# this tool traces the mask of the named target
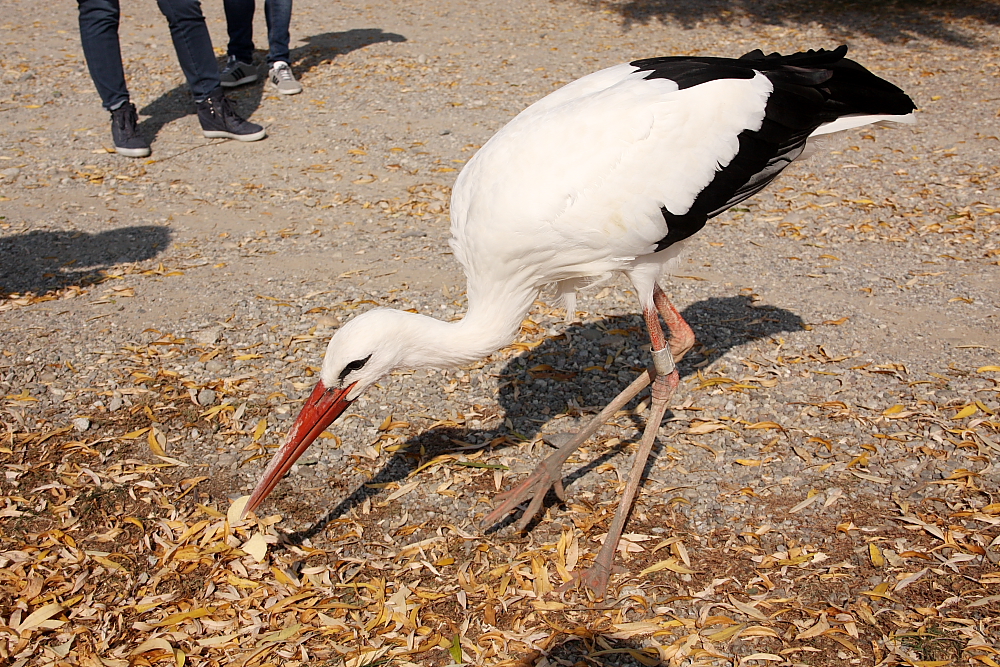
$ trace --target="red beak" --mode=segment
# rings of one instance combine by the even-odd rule
[[[327,389],[320,380],[303,406],[285,442],[276,453],[253,492],[244,510],[243,515],[254,510],[264,501],[284,475],[317,437],[333,422],[340,416],[353,401],[346,398],[356,383],[342,389]]]

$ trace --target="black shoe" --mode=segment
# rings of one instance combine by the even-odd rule
[[[135,106],[130,102],[126,102],[111,112],[113,142],[117,153],[129,157],[145,157],[150,155],[150,148],[148,143],[139,135],[137,125],[138,118]]]
[[[226,66],[220,73],[220,81],[223,88],[230,88],[239,86],[257,81],[258,77],[256,70],[252,63],[247,63],[241,62],[234,56],[229,56]]]
[[[242,118],[233,110],[230,102],[219,87],[206,99],[197,103],[197,112],[204,136],[208,138],[228,138],[246,142],[261,140],[266,136],[266,130],[261,126],[247,121]]]

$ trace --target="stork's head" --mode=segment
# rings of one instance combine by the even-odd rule
[[[375,309],[358,316],[339,329],[331,340],[324,358],[319,381],[303,406],[285,441],[269,464],[246,506],[246,511],[252,511],[267,497],[283,476],[316,438],[346,410],[368,387],[395,369],[420,365],[428,356],[422,353],[428,339],[426,332],[428,323],[437,321],[407,312],[388,309]]]

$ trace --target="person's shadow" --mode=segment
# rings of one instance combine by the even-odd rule
[[[68,285],[86,284],[100,278],[100,271],[115,265],[151,259],[168,248],[173,233],[165,226],[143,225],[118,228],[98,233],[90,233],[79,231],[37,231],[0,237],[0,294],[42,293]]]
[[[405,36],[373,28],[321,33],[304,39],[309,44],[290,50],[291,66],[297,77],[329,63],[338,56],[379,42],[406,42]],[[183,84],[168,91],[141,109],[139,113],[149,117],[139,122],[139,133],[151,143],[164,126],[196,111],[187,85]],[[255,64],[258,74],[257,82],[236,88],[225,89],[226,95],[234,104],[236,111],[244,118],[250,118],[259,107],[266,86],[267,70],[265,62],[267,50],[258,50],[255,56]],[[220,72],[225,64],[225,56],[218,61]]]
[[[514,432],[518,438],[535,439],[544,425],[542,407],[555,401],[572,399],[580,406],[604,406],[636,376],[648,361],[648,337],[641,315],[626,315],[586,324],[573,324],[566,327],[567,338],[547,339],[541,345],[510,360],[502,371],[498,400],[514,429],[500,428],[499,432],[438,426],[411,438],[387,462],[375,477],[356,489],[307,528],[285,537],[294,544],[321,533],[328,524],[381,492],[376,487],[405,479],[416,467],[437,456],[457,451],[454,441],[482,443],[499,434]],[[747,296],[714,297],[689,305],[682,314],[692,327],[705,355],[690,354],[677,365],[682,378],[689,376],[720,358],[733,347],[786,332],[804,330],[804,321],[792,312],[772,306],[755,307]],[[564,481],[567,487],[575,480],[619,453],[620,449],[612,449],[577,470],[564,469]],[[604,366],[610,353],[618,358],[601,373],[583,370],[595,366]],[[494,526],[493,531],[517,519],[516,511]],[[632,400],[636,404],[649,394],[647,389]],[[579,426],[585,424],[591,413],[581,417]],[[552,366],[551,370],[539,370],[538,366]],[[640,365],[630,363],[636,357]],[[547,379],[543,386],[537,379]],[[549,503],[556,498],[550,493]],[[635,417],[639,426],[642,418]]]

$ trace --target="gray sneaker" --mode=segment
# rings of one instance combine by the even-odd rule
[[[290,95],[302,92],[302,87],[295,78],[293,73],[288,63],[281,61],[273,63],[269,72],[269,80],[276,88],[280,94]]]
[[[238,61],[235,56],[230,56],[225,67],[220,74],[221,85],[226,88],[230,88],[254,82],[258,79],[257,69],[251,64]]]

